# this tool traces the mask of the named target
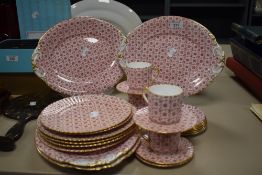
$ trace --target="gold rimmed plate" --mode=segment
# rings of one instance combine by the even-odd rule
[[[55,144],[70,145],[70,146],[79,145],[93,145],[106,143],[110,143],[120,139],[128,135],[129,135],[134,132],[137,128],[135,125],[134,126],[130,128],[124,132],[121,133],[113,137],[92,141],[67,141],[55,139],[46,135],[39,130],[38,131],[41,136],[42,137],[46,140],[47,140]]]
[[[95,149],[100,147],[103,148],[107,146],[114,145],[115,142],[116,144],[122,141],[127,139],[127,138],[135,133],[135,130],[131,130],[130,132],[126,133],[126,134],[119,137],[114,138],[110,140],[104,140],[106,141],[101,140],[100,142],[92,143],[86,143],[74,144],[62,143],[53,141],[48,138],[47,138],[40,133],[39,133],[41,137],[42,138],[49,144],[53,145],[55,147],[60,147],[62,149],[81,149],[85,150],[86,149],[91,149],[92,151],[93,147]]]
[[[68,153],[75,153],[79,154],[100,152],[101,151],[105,151],[113,148],[119,145],[127,140],[130,136],[128,136],[119,140],[118,141],[106,144],[94,146],[90,147],[91,146],[83,147],[64,147],[64,145],[58,144],[54,145],[54,144],[49,142],[45,140],[40,136],[40,139],[42,139],[42,143],[43,142],[50,147],[58,151]]]
[[[44,142],[40,139],[38,135],[36,133],[35,138],[36,147],[39,153],[50,161],[51,160],[58,163],[62,165],[65,165],[72,168],[76,168],[78,169],[82,168],[86,169],[94,167],[99,166],[107,165],[115,161],[120,157],[126,155],[130,150],[134,150],[140,140],[138,136],[134,135],[130,137],[124,142],[113,148],[106,151],[100,152],[98,152],[94,154],[75,154],[63,152],[54,149],[50,147]]]
[[[70,135],[58,133],[53,132],[47,129],[42,126],[39,120],[37,120],[37,127],[40,132],[52,140],[54,140],[58,142],[65,142],[78,143],[76,144],[83,142],[99,142],[102,140],[108,140],[115,137],[118,137],[126,132],[133,129],[135,126],[135,125],[131,117],[132,114],[131,114],[126,123],[119,127],[111,130],[107,132],[89,135]]]
[[[76,96],[65,98],[54,103],[46,107],[41,113],[39,120],[42,126],[51,131],[62,134],[73,135],[84,135],[100,133],[112,130],[123,125],[128,122],[131,116],[132,112],[132,107],[129,103],[124,100],[117,97],[105,95],[84,95],[82,96]]]
[[[40,155],[45,159],[54,164],[62,167],[76,169],[80,170],[93,171],[98,171],[104,169],[106,169],[114,167],[119,164],[125,159],[131,156],[135,151],[139,145],[140,143],[138,140],[137,142],[131,150],[124,154],[122,154],[116,159],[112,161],[105,164],[98,164],[90,166],[81,166],[69,164],[61,163],[54,160],[50,158],[44,154],[38,149],[37,149]]]

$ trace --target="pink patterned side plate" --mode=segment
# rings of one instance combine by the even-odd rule
[[[34,72],[50,86],[54,90],[63,94],[72,96],[75,95],[101,93],[113,87],[122,78],[123,73],[116,60],[117,55],[119,52],[124,38],[120,31],[110,23],[97,19],[89,17],[76,17],[62,22],[56,25],[47,31],[40,40],[37,48],[33,56],[32,65],[33,63]]]
[[[186,163],[190,161],[193,157],[194,150],[191,142],[185,138],[182,137],[179,145],[178,152],[176,153],[172,153],[164,154],[155,152],[150,149],[149,150],[148,143],[143,140],[142,140],[140,145],[136,151],[136,154],[137,158],[141,160],[141,161],[154,166],[165,167],[173,167],[181,165]]]
[[[145,107],[138,110],[137,111],[134,116],[134,122],[140,127],[145,130],[154,132],[158,133],[169,134],[181,132],[183,132],[195,126],[197,119],[196,115],[194,114],[192,110],[192,106],[190,105],[183,104],[182,109],[181,118],[179,122],[177,123],[165,125],[156,123],[151,121],[149,117],[149,114],[148,107]]]
[[[85,95],[83,96],[77,96],[65,98],[54,103],[48,106],[42,111],[39,119],[43,127],[52,131],[60,133],[69,134],[76,134],[80,135],[87,134],[91,134],[103,132],[110,130],[125,124],[131,116],[132,105],[127,102],[119,98],[113,96],[103,95]]]
[[[41,139],[37,133],[35,136],[35,140],[36,146],[39,152],[50,159],[57,162],[65,164],[70,165],[81,167],[87,167],[85,168],[91,167],[108,164],[116,160],[127,153],[128,152],[135,146],[139,139],[137,135],[132,136],[127,140],[123,143],[113,149],[109,150],[108,151],[94,154],[80,154],[66,153],[55,150],[47,146]]]
[[[156,82],[160,83],[173,84],[182,87],[184,95],[188,96],[199,92],[208,86],[208,84],[223,70],[224,53],[209,30],[197,22],[190,19],[178,16],[163,16],[161,17],[155,18],[145,22],[139,26],[127,36],[127,44],[124,56],[127,62],[136,61],[144,61],[152,63],[160,68],[160,73],[156,81]]]
[[[46,145],[51,148],[55,150],[68,153],[85,154],[93,154],[106,151],[112,149],[127,140],[130,136],[134,134],[135,133],[132,133],[125,137],[120,139],[121,140],[114,140],[114,142],[108,143],[106,145],[106,143],[91,145],[80,145],[74,146],[76,145],[61,144],[57,144],[43,137],[40,134],[38,134],[39,136]]]
[[[92,142],[99,141],[107,139],[120,135],[125,132],[133,128],[134,128],[134,124],[133,120],[132,120],[126,124],[121,127],[116,129],[112,131],[94,135],[86,135],[80,136],[74,135],[74,136],[63,134],[55,133],[44,128],[38,120],[37,123],[37,127],[39,131],[45,135],[54,139],[55,140],[65,141],[74,142]]]
[[[127,81],[124,81],[122,82],[118,84],[117,83],[116,89],[121,92],[129,94],[140,95],[144,94],[143,93],[143,90],[130,89],[128,84]]]

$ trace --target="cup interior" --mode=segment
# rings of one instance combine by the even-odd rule
[[[156,95],[163,96],[177,96],[183,93],[182,87],[181,89],[179,86],[167,84],[158,84],[160,85],[155,85],[151,86],[148,88],[149,92],[150,92]]]
[[[151,66],[151,63],[145,62],[129,62],[131,63],[127,63],[127,67],[130,68],[135,68],[133,69],[140,68],[147,68]]]

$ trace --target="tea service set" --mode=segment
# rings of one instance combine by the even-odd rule
[[[189,105],[183,103],[183,99],[184,97],[182,88],[176,85],[168,84],[155,83],[157,77],[160,72],[159,68],[148,62],[140,62],[136,61],[136,62],[123,63],[121,64],[127,76],[127,80],[120,83],[115,87],[121,92],[128,93],[129,97],[135,94],[139,98],[136,102],[129,99],[129,102],[136,106],[138,109],[133,117],[134,121],[139,128],[142,140],[140,145],[136,151],[136,155],[138,159],[147,164],[160,167],[172,167],[184,164],[190,161],[193,156],[193,145],[189,140],[181,136],[183,132],[187,132],[195,126],[202,122],[202,120],[206,120],[204,113],[199,108]]]
[[[159,167],[175,167],[187,163],[192,159],[194,153],[193,144],[184,136],[192,136],[197,135],[205,131],[207,126],[206,116],[200,108],[184,103],[184,97],[195,94],[203,90],[218,74],[223,68],[223,52],[212,34],[200,24],[190,19],[178,16],[164,16],[149,20],[137,27],[125,37],[116,27],[105,21],[91,17],[76,17],[62,22],[51,28],[42,36],[32,57],[32,63],[35,74],[54,90],[63,95],[68,97],[51,104],[42,111],[37,121],[37,129],[35,139],[36,146],[39,154],[49,161],[59,166],[85,170],[99,170],[114,167],[134,153],[138,159],[147,164]],[[103,93],[116,85],[117,90],[128,95],[128,101]],[[126,81],[120,81],[126,74]]]

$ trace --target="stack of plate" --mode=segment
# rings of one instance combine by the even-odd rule
[[[197,135],[202,133],[206,130],[207,126],[207,122],[206,117],[204,120],[197,124],[189,130],[182,133],[183,136],[192,136]]]
[[[204,113],[200,108],[194,106],[190,106],[193,108],[191,110],[195,116],[196,116],[197,120],[196,124],[190,129],[181,133],[183,134],[181,135],[186,136],[192,136],[200,134],[204,132],[207,128],[207,121],[206,117]]]
[[[124,159],[132,154],[139,144],[139,140],[136,134],[136,128],[132,119],[132,115],[135,109],[127,102],[116,97],[103,95],[87,95],[85,96],[78,96],[66,98],[56,102],[50,105],[44,109],[37,120],[36,145],[39,152],[44,158],[60,166],[88,170],[98,170],[111,167],[119,163]]]

